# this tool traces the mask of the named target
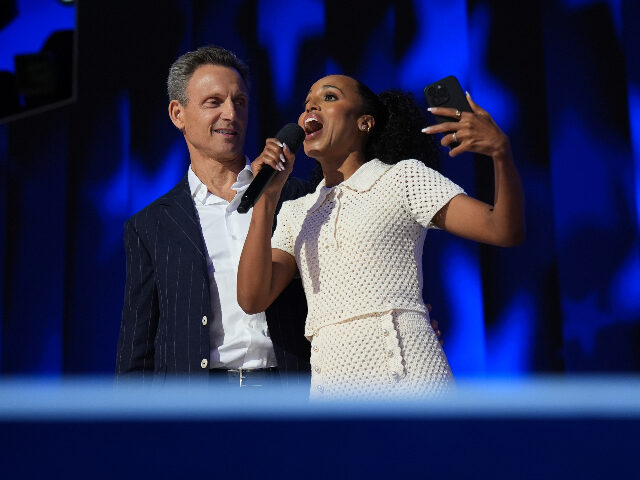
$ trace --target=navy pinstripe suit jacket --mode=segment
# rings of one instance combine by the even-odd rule
[[[209,325],[213,318],[211,308],[205,246],[195,207],[189,190],[188,179],[186,175],[173,189],[134,215],[124,225],[124,239],[126,254],[126,276],[125,295],[116,362],[116,375],[140,375],[146,380],[158,380],[168,375],[202,375],[208,373],[208,367],[202,368],[201,361],[210,357]],[[301,280],[295,279],[265,313],[280,372],[299,373],[309,371],[310,346],[303,333],[307,309]],[[280,202],[301,196],[309,192],[309,185],[292,177],[285,185]],[[205,315],[209,321],[202,321]]]

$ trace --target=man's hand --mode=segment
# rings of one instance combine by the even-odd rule
[[[430,318],[430,322],[433,329],[436,335],[441,346],[444,345],[444,341],[441,337],[441,332],[438,328],[438,321]],[[431,304],[426,304],[427,309],[429,313],[431,312],[432,308]]]

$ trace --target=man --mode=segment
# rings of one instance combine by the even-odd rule
[[[251,211],[243,216],[236,211],[239,201],[253,177],[243,150],[248,118],[248,67],[232,53],[219,47],[209,46],[187,53],[176,60],[171,67],[168,79],[169,113],[172,122],[183,133],[192,162],[186,176],[171,190],[126,221],[124,234],[127,268],[124,306],[118,346],[116,371],[118,376],[133,374],[145,380],[162,380],[165,376],[176,374],[201,377],[215,375],[238,385],[254,380],[261,385],[265,376],[274,377],[278,373],[299,373],[309,371],[310,347],[303,334],[306,306],[300,280],[295,280],[264,314],[248,315],[241,310],[236,301],[236,278],[238,262],[251,217]],[[291,178],[283,191],[281,202],[307,193],[308,185]]]

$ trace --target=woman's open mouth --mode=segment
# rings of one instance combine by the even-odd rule
[[[319,118],[313,114],[306,117],[304,122],[305,140],[311,139],[319,134],[323,127],[323,125]]]

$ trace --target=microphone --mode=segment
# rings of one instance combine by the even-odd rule
[[[265,164],[252,181],[242,197],[239,205],[237,211],[242,214],[247,212],[258,200],[276,173],[278,171]],[[305,132],[300,126],[294,123],[289,123],[280,129],[276,135],[275,138],[288,146],[290,151],[294,153],[299,149],[303,142],[305,137]]]

